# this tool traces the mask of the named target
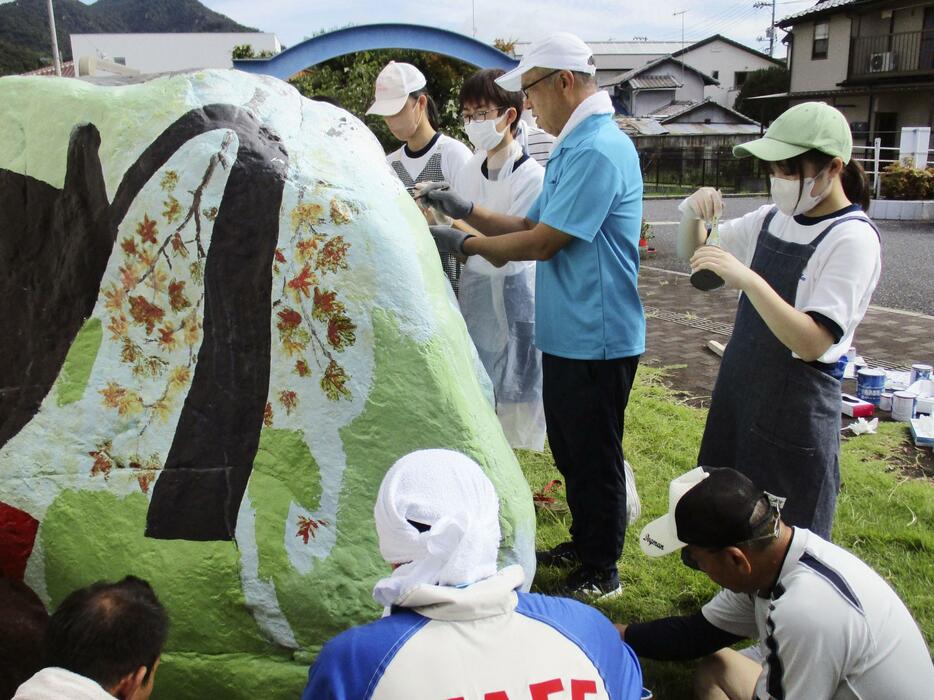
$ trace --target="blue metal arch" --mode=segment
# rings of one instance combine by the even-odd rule
[[[270,75],[285,80],[305,69],[333,58],[363,50],[390,49],[413,49],[445,55],[482,68],[500,68],[508,71],[517,65],[517,61],[495,48],[470,37],[438,28],[417,25],[388,23],[349,27],[317,36],[294,46],[269,59],[238,59],[233,61],[234,68],[250,73]]]

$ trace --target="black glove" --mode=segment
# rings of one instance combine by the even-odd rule
[[[431,225],[429,229],[433,237],[439,252],[464,256],[468,256],[463,247],[464,241],[473,236],[463,232],[450,226],[440,225]]]
[[[416,197],[424,200],[428,204],[436,208],[446,215],[454,219],[464,219],[472,213],[474,204],[451,190],[449,184],[445,182],[429,182],[417,186]]]

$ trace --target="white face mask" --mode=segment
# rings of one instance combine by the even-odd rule
[[[488,151],[499,145],[505,137],[506,130],[498,131],[497,126],[498,122],[496,120],[489,119],[482,121],[472,121],[465,125],[465,131],[470,141],[477,150]],[[503,120],[507,119],[504,115]]]
[[[811,194],[819,174],[815,177],[806,177],[803,182],[803,188],[799,188],[800,183],[799,179],[788,179],[771,176],[771,195],[773,200],[783,214],[793,216],[807,212],[814,208],[830,194],[832,183],[828,184],[819,195]]]

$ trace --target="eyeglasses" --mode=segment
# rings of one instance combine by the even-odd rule
[[[462,118],[465,125],[475,122],[484,121],[488,119],[490,114],[495,116],[507,107],[496,107],[488,110],[481,110],[475,111],[471,114],[462,114]]]
[[[529,100],[529,92],[534,86],[548,78],[556,74],[561,72],[561,69],[557,69],[552,71],[544,76],[534,81],[528,85],[522,87],[521,90],[525,98]]]

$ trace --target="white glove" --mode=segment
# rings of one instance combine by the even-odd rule
[[[681,202],[678,208],[682,213],[682,219],[687,218],[709,222],[715,217],[720,217],[724,209],[724,203],[720,191],[710,187],[702,187]]]

